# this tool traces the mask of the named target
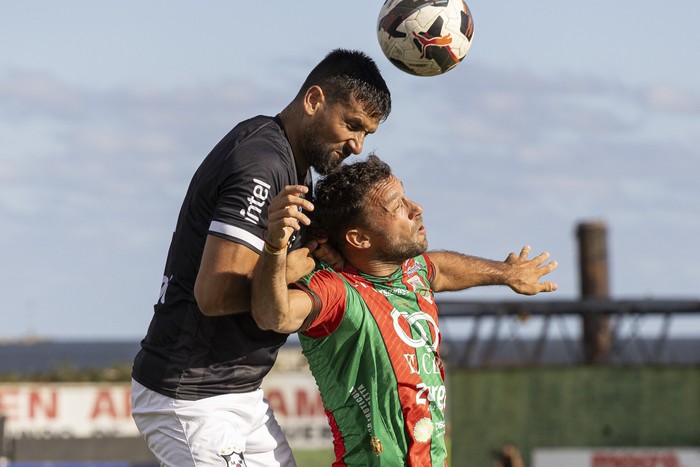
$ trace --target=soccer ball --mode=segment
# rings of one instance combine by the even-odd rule
[[[377,28],[378,42],[386,57],[398,68],[408,73],[419,76],[435,76],[449,71],[462,61],[471,47],[473,34],[473,18],[464,0],[386,0],[379,13]]]

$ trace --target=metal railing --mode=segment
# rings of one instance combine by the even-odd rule
[[[528,300],[493,302],[458,301],[439,301],[441,331],[443,335],[442,356],[448,365],[469,368],[479,368],[499,366],[538,366],[600,363],[614,365],[700,365],[700,300],[628,300],[584,299],[567,301],[548,301]],[[583,324],[597,318],[603,325],[597,335],[603,338],[593,343],[584,339]],[[596,345],[599,357],[592,362],[587,346]],[[673,328],[674,322],[681,323],[681,329]]]

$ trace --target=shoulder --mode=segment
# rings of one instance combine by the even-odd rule
[[[402,271],[405,276],[409,276],[417,274],[422,276],[430,282],[432,282],[437,273],[437,265],[432,260],[428,253],[425,253],[408,260],[402,265]]]
[[[233,135],[241,142],[258,134],[277,134],[284,138],[284,133],[278,120],[274,117],[263,115],[259,115],[242,121],[235,126],[232,131]]]
[[[308,325],[304,332],[307,337],[320,338],[330,335],[337,329],[344,317],[346,308],[347,287],[346,282],[339,273],[335,271],[324,263],[320,263],[315,270],[296,283],[294,287],[306,292],[311,297],[312,309],[307,320]]]
[[[278,159],[280,154],[291,155],[291,149],[280,123],[276,118],[260,115],[240,122],[223,137],[212,150],[207,158],[213,161],[231,161],[235,162],[249,157],[253,159],[267,156]]]
[[[213,151],[219,161],[219,180],[224,184],[231,184],[237,186],[248,183],[253,187],[259,185],[275,193],[285,185],[297,182],[293,154],[280,123],[276,118],[267,116],[257,116],[240,123],[230,131]]]
[[[266,116],[258,116],[239,123],[231,132],[231,136],[235,141],[235,149],[248,148],[268,148],[275,149],[286,152],[288,148],[288,142],[283,129],[277,118]]]
[[[328,284],[333,283],[340,284],[344,283],[342,276],[339,272],[335,271],[331,266],[322,261],[317,261],[315,269],[298,281],[308,286],[313,283],[317,284],[317,287],[319,283]]]

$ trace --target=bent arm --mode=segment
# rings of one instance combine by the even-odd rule
[[[245,246],[210,234],[206,241],[200,266],[194,288],[194,295],[198,305],[203,314],[209,316],[220,316],[250,311],[250,285],[253,271],[258,258],[258,254]]]
[[[550,292],[557,289],[557,284],[553,282],[539,282],[542,277],[557,268],[557,261],[552,261],[544,265],[549,258],[549,253],[544,252],[531,260],[527,260],[531,247],[525,246],[518,257],[513,252],[502,262],[475,257],[447,251],[437,251],[427,253],[436,268],[436,273],[432,285],[434,292],[463,290],[470,287],[492,285],[504,285],[508,286],[517,293],[527,295],[534,295],[541,292]]]
[[[311,221],[299,208],[309,210],[313,209],[313,205],[301,197],[306,191],[305,186],[286,186],[268,205],[268,233],[261,257],[256,266],[252,286],[252,316],[260,328],[285,333],[295,332],[301,328],[312,309],[312,299],[303,291],[288,288],[288,262],[287,245],[293,233],[300,230],[302,224],[308,225]]]
[[[210,234],[206,241],[204,251],[194,289],[195,299],[202,313],[207,316],[221,316],[251,311],[251,285],[253,272],[260,256],[254,251],[242,245]],[[293,282],[312,271],[315,264],[312,255],[315,251],[315,242],[290,253],[287,263],[286,276],[288,282]]]
[[[286,269],[287,255],[285,251],[278,255],[274,255],[264,251],[256,267],[252,284],[252,315],[257,324],[261,329],[274,331],[282,333],[292,333],[300,330],[312,310],[312,302],[307,293],[300,290],[288,288],[286,277]]]

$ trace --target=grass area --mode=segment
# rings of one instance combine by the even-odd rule
[[[335,457],[332,449],[324,449],[320,450],[298,450],[294,451],[294,454],[298,467],[317,467],[330,466],[335,459]]]
[[[330,466],[335,459],[334,454],[332,449],[322,449],[320,450],[295,450],[294,454],[298,467],[317,467]],[[448,460],[450,459],[451,447],[450,436],[446,437],[446,442],[448,454]]]

